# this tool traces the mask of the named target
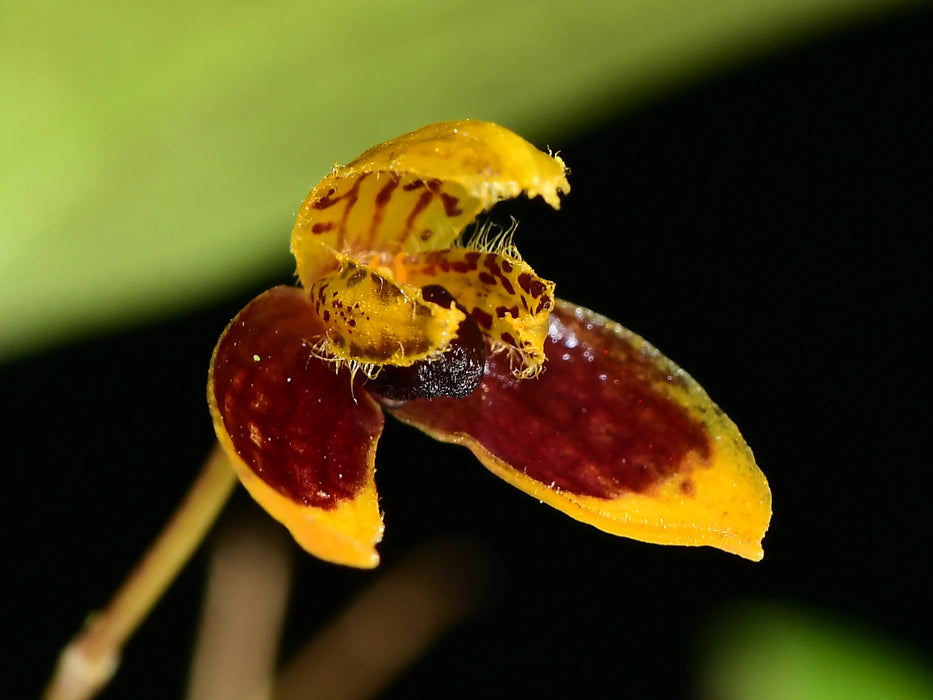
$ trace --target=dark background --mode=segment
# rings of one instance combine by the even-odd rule
[[[840,34],[712,80],[631,114],[606,114],[602,127],[555,144],[571,168],[572,193],[559,213],[541,204],[508,206],[492,218],[521,214],[516,244],[539,273],[557,281],[559,295],[608,315],[649,339],[696,377],[743,431],[773,489],[775,514],[759,565],[715,551],[651,546],[605,535],[544,506],[492,477],[463,449],[440,445],[389,419],[376,462],[387,536],[380,550],[387,566],[424,541],[446,534],[468,535],[492,552],[495,587],[486,607],[392,686],[386,697],[597,696],[684,698],[694,695],[694,647],[711,615],[740,600],[776,601],[837,614],[917,649],[931,648],[929,394],[928,348],[931,205],[931,15],[929,11]],[[6,652],[8,697],[35,696],[55,657],[87,612],[105,601],[186,490],[213,438],[203,389],[210,352],[224,325],[262,287],[250,287],[211,309],[38,355],[1,368],[7,481],[2,496],[6,565],[3,627],[14,652]],[[181,695],[196,624],[206,560],[201,552],[127,648],[122,667],[106,697],[163,698]],[[300,555],[285,644],[302,639],[376,574],[344,570]],[[284,230],[282,271],[268,286],[291,278]],[[243,496],[231,508],[248,507]]]

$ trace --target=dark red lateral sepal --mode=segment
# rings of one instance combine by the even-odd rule
[[[348,373],[338,373],[312,353],[313,343],[325,332],[303,289],[280,286],[259,295],[237,315],[218,342],[211,365],[208,396],[216,431],[244,486],[261,505],[288,528],[303,547],[321,558],[358,566],[374,566],[379,562],[374,546],[381,538],[382,527],[374,481],[375,448],[385,422],[380,407],[363,391],[352,392]]]
[[[578,519],[612,533],[654,543],[714,546],[757,561],[762,555],[760,543],[770,519],[770,491],[745,442],[734,425],[690,376],[636,334],[593,312],[560,301],[550,320],[545,370],[537,379],[515,379],[506,354],[491,355],[481,386],[466,399],[417,400],[390,410],[395,416],[439,439],[468,446],[492,472],[519,488]]]

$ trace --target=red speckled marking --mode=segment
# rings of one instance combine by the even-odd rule
[[[493,320],[491,314],[475,306],[471,311],[471,315],[477,323],[482,329],[489,330],[492,326]]]
[[[488,273],[480,272],[480,278],[484,283],[492,285],[496,283],[497,279],[507,294],[511,295],[515,294],[514,288],[511,282],[502,271],[504,270],[506,274],[512,270],[512,265],[505,260],[501,260],[504,264],[501,269],[497,261],[497,256],[493,254],[487,254],[483,264],[489,271]],[[531,277],[528,273],[524,273],[518,278],[526,277],[530,279]]]
[[[331,208],[346,199],[346,205],[340,218],[339,229],[338,247],[342,247],[345,239],[347,221],[358,200],[361,186],[364,180],[368,177],[370,173],[362,173],[356,177],[351,186],[347,191],[335,197],[336,188],[331,188],[328,193],[313,203],[312,208],[321,211]],[[312,234],[320,234],[329,232],[338,226],[332,221],[314,223],[311,228]]]
[[[668,368],[632,346],[627,339],[589,321],[577,319],[569,309],[560,307],[551,314],[551,328],[545,350],[548,359],[543,373],[536,379],[517,380],[510,371],[508,358],[503,354],[488,356],[486,373],[478,389],[467,398],[456,400],[413,401],[390,411],[403,420],[430,431],[454,436],[468,434],[501,460],[535,480],[554,489],[609,500],[625,492],[644,492],[682,470],[685,456],[691,450],[708,460],[712,451],[705,427],[655,387],[669,381]],[[693,486],[686,473],[681,488],[687,494]]]
[[[463,213],[463,211],[459,206],[459,199],[456,197],[447,193],[442,192],[440,195],[445,212],[448,217],[452,217],[457,216]]]
[[[359,198],[360,189],[363,182],[369,175],[369,173],[363,173],[356,178],[352,186],[348,191],[344,193],[343,198],[348,201],[342,215],[339,230],[338,248],[342,248],[347,234],[346,225],[350,215]]]
[[[395,174],[390,174],[389,181],[377,192],[374,202],[374,211],[370,226],[368,233],[368,240],[372,243],[375,239],[379,228],[384,217],[386,208],[394,193],[400,183],[400,179]]]
[[[270,486],[295,502],[330,510],[342,500],[351,499],[364,487],[368,452],[381,433],[383,421],[382,412],[362,390],[357,389],[357,401],[351,396],[350,383],[346,373],[335,374],[331,368],[310,354],[310,346],[324,331],[306,295],[299,289],[281,286],[263,293],[239,313],[219,342],[213,365],[211,389],[239,458]]]
[[[415,220],[420,213],[426,209],[434,197],[434,195],[431,191],[427,190],[422,192],[405,221],[406,230],[411,230]]]
[[[313,208],[317,210],[323,210],[332,207],[341,201],[342,196],[335,197],[333,196],[336,192],[336,188],[330,188],[328,193],[313,203]]]
[[[400,179],[395,175],[390,173],[390,179],[378,192],[375,199],[375,203],[377,207],[385,207],[391,198],[394,191],[399,185]]]

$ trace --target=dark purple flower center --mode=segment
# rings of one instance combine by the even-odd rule
[[[457,307],[465,314],[465,320],[459,325],[457,336],[439,357],[417,362],[408,367],[384,366],[375,379],[367,379],[364,383],[365,388],[377,398],[393,402],[404,402],[416,399],[445,397],[462,398],[468,396],[477,388],[484,374],[486,359],[486,346],[483,334],[470,314],[458,303]],[[421,289],[425,301],[448,307],[456,299],[441,285],[428,285]]]

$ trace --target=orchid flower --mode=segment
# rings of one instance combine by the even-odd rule
[[[478,120],[432,124],[377,146],[323,178],[302,204],[290,240],[301,286],[277,286],[254,299],[231,322],[217,344],[210,367],[208,398],[217,436],[243,485],[260,505],[287,528],[305,551],[328,561],[358,567],[376,567],[383,526],[374,477],[376,450],[386,412],[439,440],[467,446],[488,469],[512,485],[575,518],[610,533],[659,544],[708,545],[757,561],[763,557],[761,542],[771,517],[771,490],[737,428],[689,375],[643,339],[599,314],[555,298],[553,283],[538,276],[520,256],[509,234],[463,233],[478,215],[499,201],[525,194],[559,208],[561,195],[570,192],[563,160],[539,150],[504,127]]]
[[[554,283],[539,277],[521,257],[508,231],[495,235],[489,227],[463,234],[476,216],[500,200],[527,194],[558,208],[569,187],[563,160],[540,151],[507,129],[487,122],[461,121],[430,125],[372,148],[344,167],[337,167],[314,188],[301,207],[291,238],[301,286],[278,286],[259,295],[231,321],[216,346],[209,369],[208,402],[219,444],[168,524],[102,612],[94,613],[62,652],[44,696],[48,700],[88,700],[108,682],[118,666],[120,649],[207,533],[238,477],[255,500],[287,528],[302,548],[326,561],[363,568],[376,567],[383,526],[375,484],[376,447],[387,412],[436,439],[468,447],[490,471],[541,501],[607,532],[652,543],[713,546],[755,561],[763,557],[761,542],[771,517],[771,492],[740,432],[691,377],[644,340],[613,321],[554,297]]]

